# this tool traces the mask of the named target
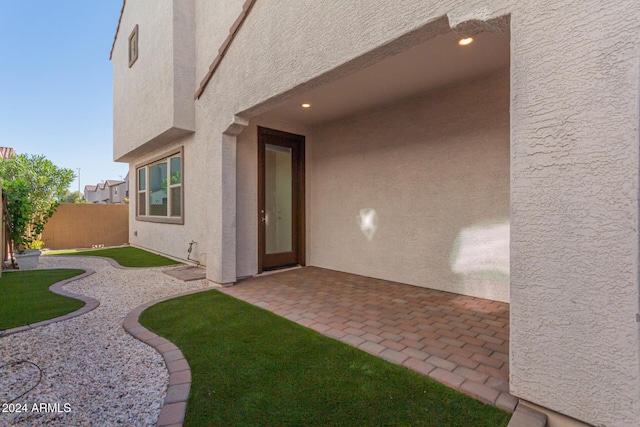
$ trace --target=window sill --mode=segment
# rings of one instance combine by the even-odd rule
[[[149,222],[160,223],[173,224],[184,225],[184,217],[163,217],[141,216],[136,216],[137,221]]]

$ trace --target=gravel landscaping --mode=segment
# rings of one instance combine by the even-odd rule
[[[168,296],[210,287],[205,281],[183,282],[161,273],[166,267],[139,269],[117,269],[105,260],[82,257],[41,257],[40,268],[91,268],[97,273],[69,284],[64,289],[100,300],[100,306],[87,314],[62,322],[0,338],[0,366],[5,365],[0,371],[0,425],[41,425],[64,426],[115,425],[150,426],[156,423],[168,384],[168,374],[162,358],[156,351],[127,334],[122,327],[122,322],[129,311],[144,303]],[[35,386],[33,390],[9,405],[3,405],[25,392]],[[32,363],[10,364],[22,360]]]

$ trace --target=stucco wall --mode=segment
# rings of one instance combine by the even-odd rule
[[[195,20],[193,0],[141,0],[127,2],[121,21],[111,60],[114,72],[114,147],[114,160],[129,161],[195,129],[193,94],[195,90]],[[128,47],[128,38],[137,24],[139,53],[137,61],[129,68]]]
[[[511,93],[512,121],[511,268],[512,286],[511,389],[516,395],[594,424],[634,426],[640,414],[638,327],[634,316],[638,311],[638,238],[637,234],[638,128],[638,7],[630,1],[612,3],[567,1],[560,4],[449,1],[435,3],[380,1],[373,8],[370,3],[299,2],[295,8],[286,2],[257,2],[198,105],[209,113],[211,132],[223,132],[234,113],[258,114],[286,97],[364,65],[357,59],[412,30],[425,25],[448,13],[459,20],[511,14],[512,46]],[[235,215],[222,198],[213,197],[212,210]],[[222,231],[212,230],[211,237],[222,242]],[[223,153],[219,149],[214,160],[223,162]]]
[[[196,164],[206,161],[206,175],[190,189],[206,201],[206,219],[189,225],[203,231],[216,262],[207,269],[208,277],[223,281],[235,276],[243,251],[240,222],[245,214],[236,200],[236,177],[241,176],[240,149],[236,163],[236,136],[222,136],[238,113],[249,119],[275,106],[288,97],[344,75],[447,30],[446,15],[452,23],[473,19],[485,20],[507,14],[511,16],[511,382],[511,391],[520,397],[596,425],[635,427],[640,416],[640,343],[636,315],[639,311],[638,264],[638,118],[640,35],[640,11],[635,0],[618,1],[510,2],[502,0],[448,1],[382,0],[374,2],[302,1],[257,2],[196,106],[198,150],[190,155]],[[133,13],[130,0],[125,11],[142,19],[154,9],[145,7]],[[198,33],[196,46],[206,47],[212,34]],[[116,86],[116,102],[126,110],[128,101]],[[188,240],[186,227],[174,235],[180,244]],[[163,94],[163,81],[151,81],[148,86]],[[147,228],[159,234],[171,227],[156,225]],[[137,105],[155,108],[152,97]],[[137,134],[138,123],[130,123],[127,130]],[[117,43],[127,39],[130,29],[125,29]]]
[[[197,31],[199,35],[206,35],[197,38],[196,61],[196,75],[198,79],[203,77],[207,73],[211,63],[218,53],[218,51],[226,37],[228,36],[229,30],[241,11],[245,0],[227,0],[223,1],[197,1],[195,18]]]
[[[275,105],[289,93],[301,92],[312,86],[341,77],[364,66],[448,31],[447,14],[453,19],[463,16],[489,18],[506,14],[505,2],[479,0],[462,2],[453,0],[427,3],[413,0],[365,2],[352,2],[348,5],[336,0],[320,2],[305,0],[294,2],[256,2],[212,79],[198,105],[209,112],[210,117],[216,121],[211,126],[225,130],[233,114],[243,112],[252,117]],[[402,36],[407,36],[402,42],[371,54],[371,50]]]
[[[416,29],[421,38],[442,30],[428,25],[447,13],[453,20],[484,19],[510,13],[512,34],[511,105],[512,110],[511,273],[512,330],[511,387],[516,395],[593,424],[635,426],[640,415],[640,349],[635,315],[638,311],[638,238],[637,234],[638,128],[638,8],[631,0],[613,3],[567,1],[560,4],[444,1],[431,3],[389,0],[372,3],[316,2],[257,2],[198,104],[210,119],[208,132],[223,133],[234,114],[243,113],[250,117],[272,107],[287,97],[336,78],[391,52],[380,47]],[[212,188],[211,210],[235,218],[235,211],[221,196],[223,188]],[[222,230],[213,228],[210,235],[220,247],[226,246]],[[211,160],[224,165],[224,151],[214,145]]]
[[[506,71],[436,93],[405,101],[352,118],[315,128],[257,118],[238,136],[237,159],[237,273],[239,277],[256,274],[257,268],[257,125],[304,135],[306,139],[307,225],[307,264],[504,301],[508,300],[509,134],[509,80]],[[467,274],[454,274],[454,262],[459,254],[463,230],[475,227],[480,230],[507,223],[506,239],[494,245],[508,271],[501,274],[498,268],[491,270],[482,265]],[[370,242],[357,224],[360,209],[375,206],[379,220],[379,229]],[[450,123],[445,130],[440,123]]]
[[[640,419],[640,354],[638,314],[638,183],[639,159],[638,113],[640,38],[640,8],[637,1],[564,1],[549,7],[523,1],[512,15],[512,83],[511,280],[511,391],[516,395],[596,425],[611,426],[637,426]]]
[[[497,74],[349,118],[315,129],[315,142],[310,151],[315,176],[310,182],[310,264],[322,267],[458,293],[503,301],[509,300],[508,258],[509,180],[509,74],[506,70]],[[466,229],[495,236],[478,243],[461,235]],[[475,255],[473,245],[488,244],[482,252],[494,254],[489,266]],[[455,274],[454,267],[462,262],[470,265],[462,274]],[[373,227],[367,227],[369,219],[374,219]],[[475,260],[460,260],[475,256]]]
[[[445,16],[449,12],[456,17],[473,10],[487,19],[500,16],[505,4],[499,2],[476,1],[459,4],[455,1],[433,3],[430,7],[422,2],[389,0],[375,3],[357,2],[346,5],[342,2],[256,2],[238,34],[196,106],[197,123],[207,123],[197,132],[206,132],[209,140],[223,140],[219,143],[207,144],[206,156],[211,163],[220,167],[208,167],[209,199],[207,217],[208,235],[212,251],[221,255],[215,265],[209,264],[208,278],[218,281],[227,281],[236,276],[236,208],[235,173],[223,173],[226,168],[235,170],[235,137],[226,142],[219,136],[232,124],[234,116],[240,113],[246,118],[252,118],[274,106],[291,94],[301,92],[313,86],[339,78],[366,65],[449,31]],[[387,43],[399,37],[403,39],[392,46]],[[210,36],[198,33],[198,39]]]
[[[194,134],[174,141],[140,158],[130,165],[129,175],[130,179],[130,200],[129,221],[130,225],[129,240],[132,244],[181,259],[186,259],[188,255],[187,250],[191,241],[195,241],[190,258],[206,266],[207,243],[205,215],[206,211],[205,200],[203,196],[207,163],[205,157],[201,154],[204,149],[201,142],[196,139]],[[184,224],[160,224],[136,219],[137,189],[137,177],[136,166],[144,164],[153,159],[167,154],[179,147],[183,147],[184,163],[184,168],[182,172],[182,190],[184,194]]]

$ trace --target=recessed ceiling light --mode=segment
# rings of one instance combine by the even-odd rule
[[[475,40],[471,37],[467,37],[469,38],[464,38],[459,40],[458,43],[458,45],[463,46],[465,46],[470,44]]]
[[[308,103],[304,103],[300,105],[302,106],[300,107],[305,108],[310,108],[311,105]]]

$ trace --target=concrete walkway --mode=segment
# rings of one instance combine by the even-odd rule
[[[505,303],[465,296],[313,267],[306,267],[252,278],[240,282],[234,286],[220,289],[225,293],[273,312],[312,329],[394,363],[402,365],[484,402],[510,412],[514,411],[518,400],[508,393],[509,361],[509,305]]]

